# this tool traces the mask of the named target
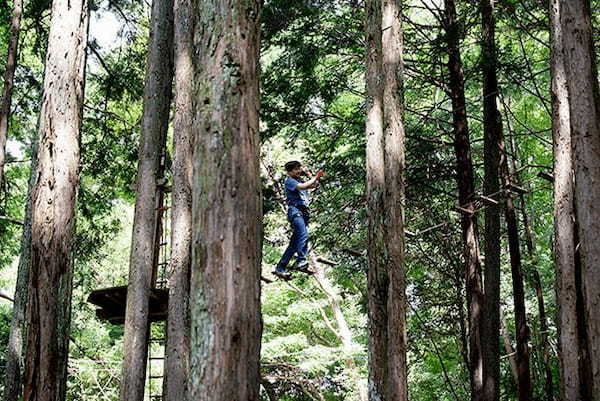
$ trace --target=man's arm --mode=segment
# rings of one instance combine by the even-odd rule
[[[308,189],[312,189],[317,187],[320,179],[324,174],[322,171],[319,171],[314,177],[307,181],[303,183],[299,183],[296,188],[302,190]]]

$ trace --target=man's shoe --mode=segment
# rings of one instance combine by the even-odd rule
[[[277,270],[273,271],[273,274],[283,280],[287,281],[291,280],[292,277],[290,273],[282,269],[275,269]]]
[[[307,260],[304,260],[297,263],[296,262],[295,269],[297,270],[304,273],[309,275],[313,275],[315,272],[309,268],[309,264]]]

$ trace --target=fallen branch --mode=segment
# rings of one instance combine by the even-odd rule
[[[7,216],[0,216],[0,220],[4,220],[10,222],[14,224],[23,226],[25,224],[21,221]]]
[[[0,298],[5,298],[3,299],[9,300],[9,301],[14,303],[14,300],[7,291],[0,289]]]

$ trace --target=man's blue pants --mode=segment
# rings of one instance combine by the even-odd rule
[[[297,255],[297,263],[300,263],[306,260],[308,251],[308,229],[309,217],[308,213],[302,213],[302,211],[296,207],[290,206],[288,209],[288,220],[291,224],[293,230],[293,234],[291,238],[288,246],[277,265],[277,270],[284,270],[295,253]]]

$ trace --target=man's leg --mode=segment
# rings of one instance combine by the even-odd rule
[[[296,242],[297,244],[297,235],[295,230],[291,238],[288,246],[282,256],[276,267],[276,271],[282,273],[287,273],[286,268],[289,262],[296,251],[297,247]]]
[[[297,256],[297,267],[305,267],[307,264],[308,242],[308,228],[307,224],[308,222],[306,216],[298,216],[294,218],[292,223],[294,228],[294,233],[297,234],[296,250]]]

